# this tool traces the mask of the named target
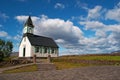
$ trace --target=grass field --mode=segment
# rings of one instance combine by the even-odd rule
[[[37,71],[37,65],[33,64],[35,65],[31,65],[18,68],[9,70],[4,71],[3,73],[13,73],[26,72],[30,72]]]
[[[85,55],[81,56],[65,56],[57,58],[55,58],[51,61],[57,66],[57,69],[64,69],[73,68],[82,67],[91,66],[95,66],[110,65],[120,65],[120,56],[116,56],[106,55],[99,56],[101,55],[91,55],[93,56],[88,55]]]
[[[82,56],[76,55],[77,56],[73,55],[75,56],[63,56],[56,58],[52,58],[52,63],[53,63],[55,64],[57,69],[59,70],[63,69],[76,68],[81,67],[94,66],[98,66],[109,65],[116,66],[120,66],[120,56],[115,55],[117,56],[105,55],[91,55],[93,56],[89,55],[80,55]],[[27,66],[15,69],[4,71],[4,73],[12,73],[23,72],[27,72],[36,71],[37,69],[37,65],[33,64],[35,65]]]
[[[108,56],[110,55],[104,56],[95,56],[97,55],[93,56],[86,55],[82,56],[65,56],[67,57],[63,56],[65,57],[59,57],[62,59],[73,59],[86,60],[111,60],[118,61],[119,60],[120,62],[120,56]]]

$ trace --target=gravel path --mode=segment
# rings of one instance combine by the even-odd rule
[[[0,74],[0,80],[120,80],[120,66],[95,66],[97,67],[92,67],[76,68],[72,69],[60,70],[42,71],[30,72],[19,73],[9,74]]]

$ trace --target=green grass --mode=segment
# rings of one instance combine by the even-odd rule
[[[57,70],[65,69],[76,68],[81,67],[90,66],[92,65],[81,63],[77,64],[79,63],[75,63],[63,62],[54,62],[54,63],[56,66]]]
[[[13,73],[26,72],[30,72],[37,71],[37,65],[35,64],[27,66],[26,66],[14,69],[3,71],[3,73]]]
[[[63,69],[74,68],[81,67],[94,66],[98,66],[107,65],[105,64],[98,64],[88,63],[90,64],[86,63],[81,63],[76,61],[81,60],[96,61],[120,61],[120,56],[114,56],[106,55],[108,56],[104,55],[105,56],[96,55],[92,56],[88,55],[84,55],[82,56],[66,56],[55,58],[53,58],[52,62],[56,65],[57,69]],[[116,63],[112,65],[120,65],[120,64],[116,62]]]
[[[120,61],[120,56],[111,56],[107,55],[109,56],[75,56],[63,57],[60,58],[64,59],[73,59],[86,60],[107,60]]]
[[[91,63],[87,64],[89,63],[76,62],[80,60],[96,61],[109,61],[107,62],[112,61],[116,61],[116,62],[117,63],[111,65],[116,65],[114,66],[119,65],[120,65],[120,63],[117,62],[118,61],[120,61],[120,56],[116,56],[104,55],[105,56],[101,55],[103,56],[99,55],[93,55],[95,56],[91,55],[93,56],[88,55],[85,55],[81,56],[64,56],[56,58],[52,58],[52,63],[54,63],[55,64],[57,69],[59,70],[63,69],[76,68],[81,67],[96,66],[101,66],[106,64],[95,64]],[[25,66],[23,67],[10,70],[4,71],[4,73],[11,73],[26,72],[32,72],[37,70],[37,65],[33,64],[35,65]]]

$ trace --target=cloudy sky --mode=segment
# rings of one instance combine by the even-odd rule
[[[13,42],[14,46],[13,52],[14,51],[18,51],[20,41],[22,37],[22,34],[23,26],[25,22],[29,15],[31,15],[33,22],[35,26],[34,33],[38,35],[50,37],[54,39],[59,46],[60,51],[60,55],[69,54],[75,54],[96,53],[106,53],[118,50],[120,50],[120,0],[0,0],[0,38],[5,40],[9,40]]]

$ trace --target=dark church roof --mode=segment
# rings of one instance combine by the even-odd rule
[[[33,23],[32,22],[31,17],[29,16],[25,24],[25,26],[34,27]]]
[[[27,36],[31,44],[31,45],[35,46],[39,46],[52,47],[58,48],[58,46],[54,41],[52,38],[45,37],[36,35],[29,33],[27,33],[23,35],[23,37]]]

